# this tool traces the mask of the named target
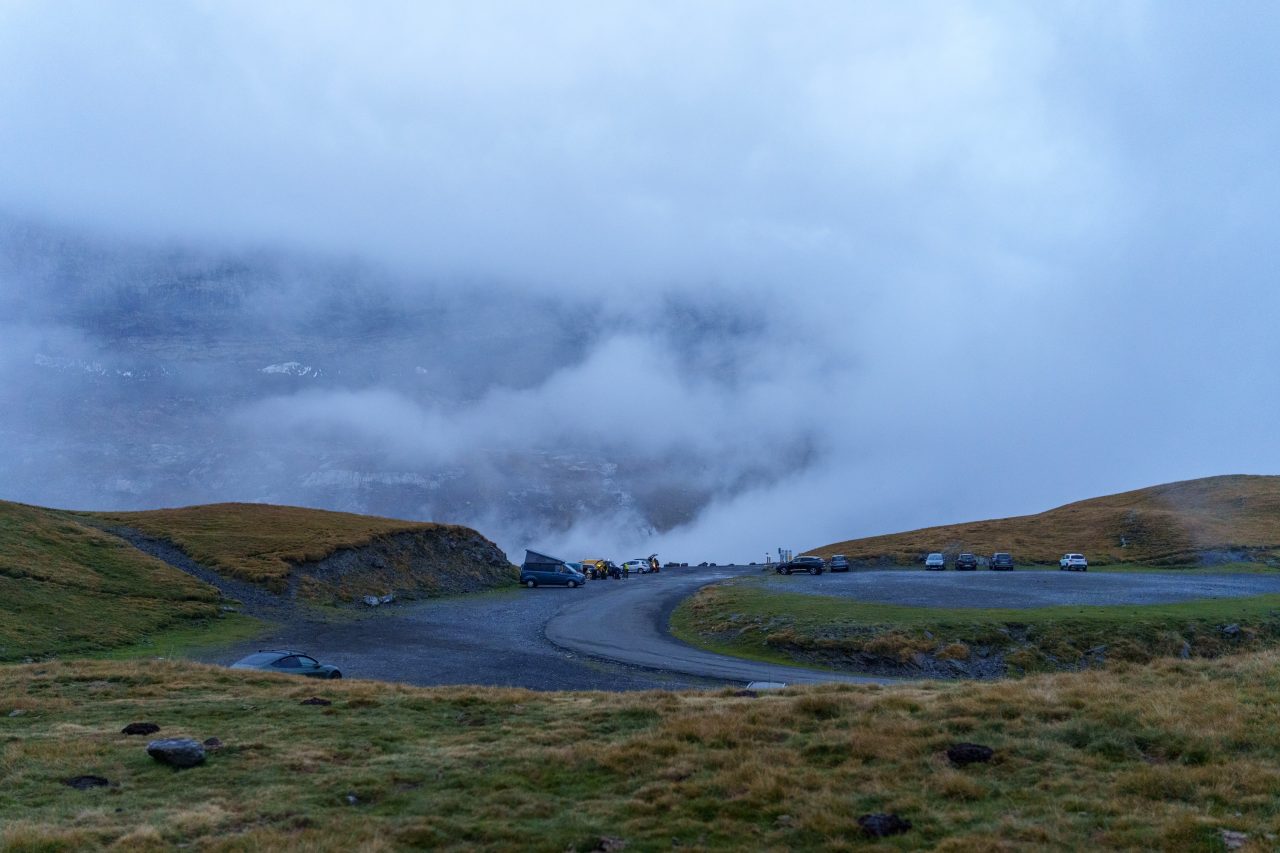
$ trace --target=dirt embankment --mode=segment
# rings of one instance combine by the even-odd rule
[[[459,527],[448,526],[435,529],[413,530],[376,536],[363,545],[338,549],[322,559],[295,564],[289,576],[289,595],[320,602],[356,602],[367,596],[394,595],[398,600],[474,592],[510,585],[516,582],[515,569],[498,547],[477,532]]]

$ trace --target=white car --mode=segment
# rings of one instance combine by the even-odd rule
[[[649,561],[644,559],[634,559],[624,562],[622,565],[624,572],[641,573],[649,573],[651,570],[651,565]]]
[[[928,570],[945,570],[945,558],[943,554],[939,552],[932,552],[927,555],[925,562],[925,568]]]
[[[1069,571],[1087,571],[1088,564],[1086,559],[1081,553],[1068,553],[1063,555],[1059,562],[1060,566],[1060,570]]]

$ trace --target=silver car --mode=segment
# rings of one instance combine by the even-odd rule
[[[927,555],[925,562],[925,568],[928,570],[942,571],[946,567],[944,554],[938,552],[932,552]]]

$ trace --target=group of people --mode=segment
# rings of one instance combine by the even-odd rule
[[[608,560],[599,560],[584,564],[589,578],[599,580],[608,578],[617,579],[624,579],[630,572]]]

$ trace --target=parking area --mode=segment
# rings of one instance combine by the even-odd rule
[[[806,594],[853,597],[863,601],[912,606],[948,608],[1028,608],[1071,605],[1138,605],[1170,603],[1197,599],[1239,597],[1280,593],[1280,575],[1244,574],[1216,575],[1184,572],[1136,573],[1085,573],[1052,571],[994,572],[935,572],[903,570],[873,570],[784,577],[771,573],[762,576],[771,588]]]

